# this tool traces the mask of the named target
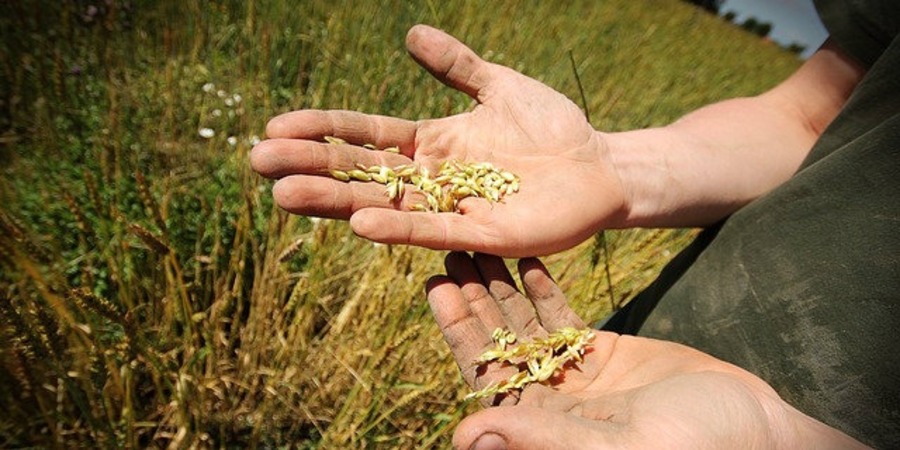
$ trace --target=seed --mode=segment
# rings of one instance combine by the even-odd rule
[[[473,195],[473,191],[467,186],[458,186],[453,192],[457,194],[462,197],[465,197]]]
[[[518,191],[520,179],[510,172],[498,170],[491,163],[461,163],[457,161],[443,161],[435,177],[431,179],[431,173],[427,168],[414,165],[402,165],[392,168],[380,165],[367,166],[361,163],[355,163],[356,169],[348,171],[332,170],[328,172],[335,178],[343,181],[354,180],[367,182],[372,181],[385,185],[386,195],[392,200],[402,197],[407,183],[412,185],[425,196],[426,203],[410,210],[427,210],[435,212],[458,212],[458,204],[461,199],[469,197],[477,197],[484,198],[492,202],[499,202],[505,196]]]
[[[388,147],[382,150],[389,153],[399,154],[401,152],[400,151],[399,147],[395,146],[391,146],[393,147]]]
[[[345,181],[345,182],[350,180],[350,176],[346,172],[338,170],[330,170],[329,172],[332,177],[341,181]]]
[[[327,143],[335,145],[346,144],[347,142],[343,139],[331,136],[325,136],[324,139]]]
[[[594,337],[594,333],[589,329],[580,330],[569,327],[555,331],[545,338],[539,338],[512,346],[515,341],[515,333],[497,328],[491,335],[496,347],[485,352],[474,361],[479,366],[492,362],[506,363],[512,366],[524,366],[526,370],[521,370],[508,378],[478,391],[473,392],[465,398],[484,398],[508,392],[515,389],[523,389],[532,383],[545,383],[555,375],[560,369],[573,360],[581,362],[586,349]]]
[[[366,172],[358,169],[354,169],[347,172],[347,173],[351,178],[361,181],[371,181],[371,175]]]
[[[397,196],[397,188],[398,184],[399,183],[395,182],[387,185],[387,193],[389,200],[393,200],[398,197]]]
[[[387,188],[388,199],[391,200],[397,198],[397,185],[400,181],[398,180],[392,183],[388,183]]]
[[[426,200],[431,210],[435,212],[439,212],[440,210],[437,200],[434,195],[429,194],[426,196]]]
[[[378,150],[376,146],[374,144],[366,143],[368,144],[364,144],[363,147],[369,150]]]
[[[409,165],[404,165],[393,168],[398,177],[405,178],[409,177],[416,173],[416,167]]]

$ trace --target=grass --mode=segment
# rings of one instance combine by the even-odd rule
[[[39,0],[1,4],[0,112],[0,343],[0,447],[184,447],[417,448],[447,447],[454,426],[475,407],[461,403],[467,391],[430,316],[423,292],[425,278],[441,271],[442,253],[399,246],[377,246],[354,237],[345,224],[286,215],[271,204],[270,184],[248,170],[247,154],[270,116],[297,108],[343,108],[418,119],[466,111],[470,100],[439,85],[407,58],[402,44],[407,28],[420,21],[448,30],[489,59],[526,72],[575,99],[580,99],[568,52],[573,55],[596,127],[610,131],[664,124],[695,107],[721,98],[762,92],[800,64],[793,56],[679,2],[615,1],[477,3],[473,2],[272,2],[224,0],[215,2],[55,2]],[[693,233],[689,230],[632,230],[606,233],[606,247],[597,239],[546,260],[577,311],[595,321],[645,286]],[[200,137],[200,128],[213,129],[214,137]]]

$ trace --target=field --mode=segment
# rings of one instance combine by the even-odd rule
[[[796,57],[679,1],[468,2],[192,1],[29,1],[0,3],[0,102],[0,411],[0,447],[96,447],[177,448],[190,447],[411,448],[447,447],[456,423],[477,406],[462,403],[466,390],[424,300],[424,280],[442,270],[443,253],[400,246],[380,246],[354,237],[344,223],[288,215],[272,205],[269,183],[248,169],[248,154],[272,115],[299,108],[341,108],[419,119],[464,112],[472,102],[433,80],[407,57],[403,45],[406,30],[415,23],[428,23],[451,32],[489,60],[510,66],[546,83],[580,103],[578,73],[595,127],[611,131],[665,124],[693,108],[718,99],[758,93],[776,83],[800,64]],[[692,230],[610,231],[546,261],[578,312],[590,321],[599,320],[643,287],[692,235]]]

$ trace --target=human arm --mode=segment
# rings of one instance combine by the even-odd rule
[[[406,43],[412,57],[444,83],[471,96],[479,103],[471,112],[449,117],[417,121],[345,111],[298,111],[274,118],[267,127],[268,140],[255,147],[250,158],[255,171],[278,180],[273,189],[276,202],[290,212],[349,220],[355,233],[378,242],[411,244],[438,249],[464,249],[515,257],[549,254],[575,246],[603,228],[705,225],[722,218],[792,175],[824,125],[834,116],[862,71],[830,46],[813,56],[796,75],[762,96],[732,100],[701,109],[667,127],[610,134],[595,131],[575,104],[545,85],[505,67],[483,61],[459,41],[433,28],[417,26],[410,31]],[[521,191],[494,205],[482,199],[464,199],[460,204],[460,214],[410,212],[410,205],[422,201],[411,188],[399,202],[389,201],[382,186],[370,183],[344,183],[327,177],[328,169],[353,169],[356,163],[391,166],[413,162],[434,169],[442,160],[488,161],[521,177]],[[401,155],[362,149],[366,142],[380,147],[399,146]],[[347,139],[347,146],[322,144],[325,135]]]
[[[551,385],[531,384],[519,394],[496,400],[503,406],[490,407],[465,418],[456,430],[453,443],[456,448],[472,448],[473,443],[494,444],[496,448],[723,448],[862,448],[862,444],[789,406],[761,379],[744,370],[687,347],[669,342],[597,331],[583,362],[570,366],[549,380]],[[427,284],[428,298],[437,322],[469,386],[478,390],[509,375],[511,369],[494,363],[481,370],[473,361],[478,355],[493,346],[490,335],[493,328],[506,327],[517,333],[520,340],[539,337],[564,326],[584,327],[582,320],[567,306],[565,297],[536,258],[523,259],[518,263],[524,294],[520,293],[501,258],[480,254],[451,253],[446,260],[447,275],[433,277]]]
[[[828,41],[788,79],[761,95],[722,101],[696,110],[665,127],[616,133],[601,133],[610,150],[617,171],[625,186],[628,214],[616,228],[702,226],[712,224],[774,188],[793,175],[822,132],[837,114],[865,72],[864,68]]]

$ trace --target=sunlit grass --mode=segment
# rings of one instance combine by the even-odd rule
[[[247,157],[269,117],[296,108],[343,108],[418,119],[458,113],[471,108],[471,100],[440,85],[408,59],[402,45],[407,28],[421,22],[447,29],[489,59],[534,76],[576,100],[579,96],[568,53],[574,57],[595,126],[608,131],[663,124],[694,107],[720,98],[761,92],[799,64],[794,58],[677,1],[562,2],[261,2],[253,0],[209,2],[98,2],[91,11],[88,2],[4,2],[0,7],[2,95],[0,209],[0,407],[0,446],[95,447],[232,447],[293,445],[303,447],[446,447],[455,424],[475,407],[463,407],[465,388],[429,313],[423,290],[426,277],[441,271],[443,253],[398,246],[377,246],[354,237],[343,223],[288,216],[272,205],[269,185],[249,171]],[[691,231],[633,230],[606,233],[609,255],[594,240],[545,260],[578,311],[593,322],[640,290],[690,237]]]

